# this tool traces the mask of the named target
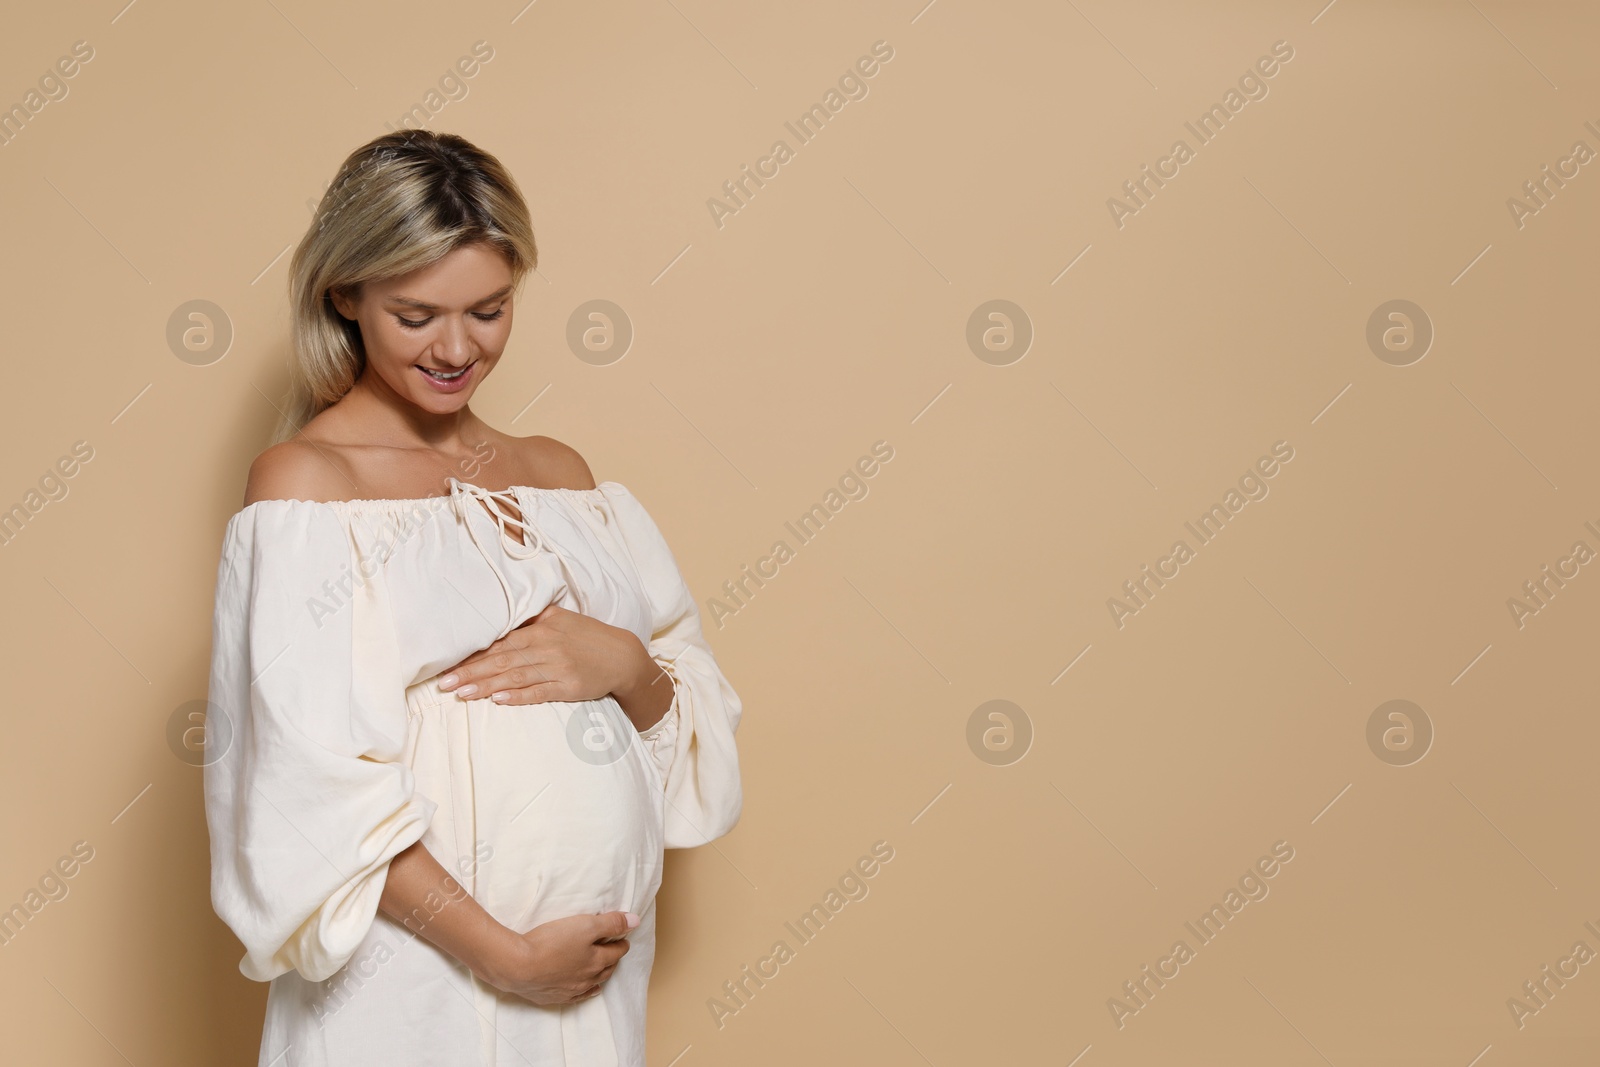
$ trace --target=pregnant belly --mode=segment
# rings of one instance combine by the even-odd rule
[[[663,791],[658,773],[633,725],[614,699],[504,706],[485,698],[462,700],[437,689],[430,678],[411,689],[411,764],[419,791],[439,805],[423,843],[489,913],[511,929],[523,932],[547,921],[576,914],[618,910],[643,914],[659,888],[663,867]]]

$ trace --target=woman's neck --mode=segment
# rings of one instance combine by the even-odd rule
[[[403,447],[423,447],[443,453],[462,451],[484,436],[486,430],[467,404],[455,411],[441,414],[425,411],[407,399],[398,395],[376,376],[365,370],[342,402],[346,405],[347,415],[359,428],[360,435],[367,443]]]

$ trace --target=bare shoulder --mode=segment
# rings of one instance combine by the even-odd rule
[[[520,451],[524,469],[537,474],[539,487],[553,488],[594,489],[596,483],[588,464],[577,450],[547,435],[511,439]]]
[[[314,444],[301,437],[273,445],[258,455],[250,467],[245,494],[244,506],[263,500],[288,500],[329,501],[341,498],[348,481],[325,453]]]

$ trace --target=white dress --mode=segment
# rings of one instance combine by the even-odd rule
[[[704,639],[697,606],[658,527],[635,496],[613,480],[588,490],[517,487],[495,492],[451,477],[447,497],[344,501],[262,500],[244,507],[227,524],[217,581],[204,772],[213,906],[247,949],[240,971],[270,985],[259,1064],[289,1067],[361,1065],[643,1067],[647,980],[655,953],[655,907],[665,849],[698,846],[729,832],[743,802],[734,737],[742,706]],[[519,932],[567,915],[622,910],[641,915],[630,949],[597,996],[566,1006],[537,1006],[481,983],[463,965],[377,910],[391,858],[418,839],[497,921]],[[640,734],[613,698],[503,706],[483,695],[465,701],[437,687],[436,676],[519,626],[552,602],[633,632],[672,680],[674,699],[663,719]],[[420,919],[444,904],[442,895],[425,902]]]

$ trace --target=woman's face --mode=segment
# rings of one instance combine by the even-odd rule
[[[332,302],[343,317],[358,322],[366,353],[366,368],[361,377],[377,376],[369,385],[380,385],[426,411],[445,415],[465,407],[476,388],[498,361],[511,331],[513,306],[511,269],[503,254],[488,244],[478,243],[457,248],[432,265],[395,278],[365,283],[355,301],[335,291]]]

